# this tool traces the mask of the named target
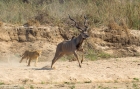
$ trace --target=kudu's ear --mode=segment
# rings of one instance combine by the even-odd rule
[[[83,29],[78,26],[75,20],[70,17],[70,16],[69,14],[69,19],[73,21],[75,23],[74,26],[81,32],[83,32]]]

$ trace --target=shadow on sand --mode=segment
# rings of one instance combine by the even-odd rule
[[[32,68],[35,70],[52,70],[54,69],[49,66],[45,66],[41,68]]]

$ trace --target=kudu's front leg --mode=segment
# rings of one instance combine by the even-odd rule
[[[81,67],[81,66],[80,62],[78,58],[78,56],[75,51],[74,54],[79,64],[80,69]]]
[[[82,53],[82,58],[81,63],[82,63],[84,59],[83,60],[83,55]]]

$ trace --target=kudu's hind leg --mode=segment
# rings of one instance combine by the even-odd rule
[[[51,69],[53,65],[54,64],[56,59],[60,54],[59,49],[59,44],[56,49],[55,55],[53,59],[51,65]]]
[[[53,59],[51,65],[51,69],[52,67],[55,62],[55,60],[58,56],[58,54],[56,52],[55,55]]]
[[[52,61],[51,67],[52,69],[53,64],[60,58],[65,54],[60,53],[59,56],[57,53],[55,56]]]
[[[61,56],[62,58],[63,54],[58,55],[60,56],[54,58],[52,61],[51,67],[51,69],[53,65]]]
[[[80,69],[81,67],[81,65],[77,55],[75,51],[74,54],[79,64]]]

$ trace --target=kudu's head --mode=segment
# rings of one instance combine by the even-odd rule
[[[80,28],[77,24],[76,21],[69,16],[70,20],[71,20],[75,23],[75,27],[79,30],[83,39],[85,39],[89,37],[88,33],[87,29],[88,31],[88,26],[86,25],[87,21],[87,19],[84,15],[85,22],[84,20],[84,28]]]

